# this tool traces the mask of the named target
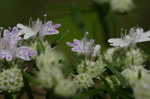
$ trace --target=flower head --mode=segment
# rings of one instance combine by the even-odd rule
[[[133,0],[110,0],[110,5],[113,11],[119,12],[122,13],[130,11],[134,6]]]
[[[28,57],[36,55],[35,53],[37,52],[31,50],[29,47],[22,46],[18,44],[22,39],[19,33],[19,29],[16,27],[15,27],[11,30],[4,30],[3,36],[4,37],[0,38],[0,59],[7,59],[5,60],[10,61],[16,57],[20,58],[24,60],[28,61],[31,59]],[[26,49],[27,50],[22,49],[25,47]],[[35,54],[30,54],[33,53]]]
[[[17,49],[17,54],[16,55],[17,57],[27,61],[28,61],[32,60],[29,58],[32,56],[36,56],[37,54],[37,52],[32,50],[32,49],[26,46],[22,46],[18,48]]]
[[[58,34],[60,32],[56,29],[58,28],[62,25],[58,24],[53,24],[52,21],[48,21],[48,22],[43,24],[40,31],[40,36],[51,35]]]
[[[108,4],[110,6],[111,10],[119,13],[124,13],[129,11],[133,9],[134,7],[134,5],[133,0],[94,0],[95,2],[101,5],[106,4]]]
[[[14,67],[12,68],[11,68],[7,70],[2,71],[0,74],[0,92],[4,91],[7,92],[14,92],[18,91],[22,88],[24,84],[23,83],[23,79],[22,75],[21,70],[15,67]]]
[[[64,56],[61,54],[57,52],[55,52],[57,51],[48,46],[46,46],[45,52],[39,55],[36,59],[37,67],[38,67],[40,71],[39,71],[36,73],[38,82],[44,87],[49,88],[53,87],[56,84],[53,82],[58,82],[64,78],[63,72],[62,69],[63,64],[58,61],[63,60],[64,60]]]
[[[124,47],[128,46],[132,44],[143,42],[148,41],[150,41],[150,31],[144,32],[142,28],[131,28],[128,35],[127,35],[122,38],[113,38],[108,40],[108,42],[109,42],[111,46],[118,47]]]
[[[94,57],[98,55],[96,54],[98,54],[100,49],[100,45],[96,44],[98,45],[95,45],[94,40],[88,40],[84,39],[80,40],[74,39],[74,41],[72,43],[68,42],[67,43],[68,46],[72,47],[72,51],[76,52],[80,54],[82,54],[86,56],[94,56]]]
[[[24,39],[28,39],[37,35],[38,32],[40,31],[42,23],[38,18],[37,21],[33,21],[31,25],[32,26],[25,26],[22,24],[17,24],[17,27],[21,30],[18,32],[22,35],[25,35],[23,37]]]
[[[91,78],[91,76],[87,73],[80,73],[79,75],[75,76],[74,81],[78,88],[81,89],[86,89],[93,86],[94,84],[93,78]]]
[[[75,94],[77,90],[77,88],[75,87],[77,87],[73,81],[66,79],[63,80],[58,82],[57,86],[55,88],[55,93],[59,94],[58,95],[65,96],[68,97],[66,96],[71,96]],[[65,87],[64,88],[64,86],[65,86]]]
[[[57,34],[60,32],[56,29],[58,28],[62,25],[58,24],[53,24],[52,21],[47,21],[49,22],[42,23],[42,20],[41,22],[38,18],[37,21],[33,21],[31,25],[32,26],[25,26],[22,24],[17,24],[17,26],[20,30],[20,34],[23,34],[24,35],[24,39],[28,39],[35,36],[39,33],[40,36],[51,35]]]
[[[134,68],[126,69],[122,72],[122,74],[129,82],[129,83],[133,89],[134,95],[136,99],[149,99],[150,97],[150,93],[149,95],[150,89],[150,75],[149,71],[145,69],[142,67],[137,66],[136,68],[134,65]],[[139,72],[141,75],[140,79],[139,77]]]

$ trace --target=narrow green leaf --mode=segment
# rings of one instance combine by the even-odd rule
[[[37,45],[36,46],[38,54],[40,54],[44,52],[45,50],[45,48],[42,41],[39,39],[37,41]]]

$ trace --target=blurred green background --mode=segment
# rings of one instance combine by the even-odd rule
[[[99,14],[101,14],[95,6],[92,1],[93,0],[0,0],[0,13],[1,11],[0,18],[0,26],[3,27],[15,26],[18,23],[29,24],[29,21],[31,17],[35,19],[39,18],[44,19],[43,15],[46,14],[48,15],[47,19],[50,20],[54,21],[54,23],[58,23],[62,24],[61,33],[66,35],[62,38],[61,44],[62,42],[61,47],[64,51],[70,51],[64,46],[66,41],[70,41],[74,38],[82,38],[84,32],[88,31],[90,34],[91,38],[92,38],[96,39],[97,43],[100,43],[105,49],[106,43],[107,37],[116,37],[120,35],[121,29],[128,29],[135,26],[140,26],[147,30],[149,29],[150,23],[149,19],[150,17],[150,5],[149,7],[150,1],[148,0],[134,0],[136,6],[134,10],[128,14],[124,14],[120,15],[112,12],[111,11],[107,17],[107,22],[109,23],[109,27],[110,27],[109,33],[104,33],[102,30],[101,20],[99,20]],[[140,46],[144,49],[146,49],[146,52],[150,53],[149,48],[150,48],[150,44],[146,44],[140,44]],[[52,40],[53,36],[49,38]]]

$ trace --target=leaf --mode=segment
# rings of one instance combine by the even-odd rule
[[[42,41],[39,39],[37,41],[37,46],[36,44],[37,51],[39,55],[45,51],[45,48]]]
[[[115,75],[116,75],[119,80],[123,83],[125,82],[125,79],[124,78],[119,71],[112,66],[108,65],[106,67]]]

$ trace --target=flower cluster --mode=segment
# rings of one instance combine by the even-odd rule
[[[36,51],[34,51],[30,48],[24,45],[20,45],[19,42],[23,41],[22,40],[21,36],[19,32],[20,30],[16,27],[13,28],[9,30],[4,30],[3,35],[4,36],[0,38],[0,59],[6,59],[8,61],[12,61],[15,57],[16,59],[16,57],[26,61],[28,61],[32,59],[29,57],[34,56],[36,55]]]
[[[122,13],[130,11],[134,6],[133,0],[110,0],[110,3],[112,10],[118,12]]]
[[[125,63],[125,65],[128,65],[130,67],[134,65],[137,66],[142,65],[145,61],[146,57],[140,49],[133,49],[129,50],[126,54]]]
[[[141,67],[135,67],[133,68],[124,70],[122,73],[125,77],[125,78],[129,80],[129,82],[132,86],[133,87],[134,95],[136,99],[149,99],[150,95],[149,96],[150,84],[150,75],[149,71],[148,71]],[[141,77],[139,77],[139,72],[141,75]]]
[[[93,80],[94,78],[97,79],[97,77],[101,75],[105,70],[104,68],[105,66],[104,62],[103,62],[101,57],[99,57],[96,61],[92,61],[86,60],[88,61],[82,61],[77,67],[78,76],[77,74],[76,76],[75,74],[74,79],[76,83],[78,87],[79,85],[79,89],[85,88],[86,89],[93,86],[95,84]]]
[[[64,96],[69,96],[73,95],[76,91],[76,87],[73,82],[69,79],[65,78],[65,75],[63,73],[63,69],[65,65],[66,64],[60,63],[66,60],[65,59],[64,56],[60,53],[59,53],[54,49],[50,47],[48,47],[48,43],[47,43],[45,44],[44,44],[46,48],[44,53],[37,57],[37,65],[39,69],[40,70],[36,72],[37,78],[36,80],[44,87],[46,88],[50,88],[54,87],[55,92],[59,95]]]
[[[125,37],[119,38],[113,38],[108,40],[108,42],[109,42],[111,46],[118,47],[126,47],[132,45],[130,44],[134,44],[142,42],[150,41],[150,31],[144,32],[145,31],[141,28],[131,28],[128,35],[123,36]]]
[[[80,40],[78,39],[74,39],[73,42],[67,42],[65,46],[71,47],[71,51],[77,53],[80,58],[76,60],[72,61],[58,50],[57,51],[57,46],[53,47],[52,46],[45,36],[50,35],[58,34],[59,32],[58,28],[62,25],[58,24],[53,24],[52,21],[44,22],[37,20],[32,22],[31,26],[26,26],[22,24],[17,24],[17,26],[11,29],[6,30],[6,29],[1,30],[2,34],[0,38],[0,57],[1,61],[0,66],[2,67],[0,70],[0,92],[14,93],[21,90],[24,85],[24,84],[28,84],[29,87],[30,83],[34,84],[34,82],[43,88],[47,91],[51,90],[57,95],[65,97],[70,97],[76,95],[74,94],[83,93],[89,90],[99,91],[99,89],[103,89],[100,92],[105,93],[112,95],[115,91],[115,93],[123,89],[120,88],[127,88],[130,86],[133,90],[134,95],[136,99],[149,99],[150,95],[149,96],[150,77],[149,70],[145,68],[145,63],[146,57],[141,49],[137,48],[136,43],[150,41],[150,31],[144,32],[143,28],[131,28],[128,34],[120,38],[110,38],[108,41],[113,48],[109,48],[105,51],[101,51],[101,45],[95,43],[94,39],[89,39],[87,35]],[[114,95],[114,99],[118,99],[118,97]],[[116,2],[115,0],[111,0],[109,1]],[[105,3],[108,3],[108,0],[106,0]],[[31,62],[25,62],[29,60]],[[148,92],[144,92],[145,89]],[[116,7],[114,10],[119,8]],[[119,10],[122,12],[124,10]],[[30,82],[31,78],[33,80]]]
[[[110,54],[110,56],[109,57],[105,56],[106,58],[107,59],[112,62],[114,54],[117,49],[121,49],[122,50],[122,52],[126,51],[124,55],[123,56],[124,58],[120,60],[119,59],[119,63],[123,62],[125,67],[122,71],[121,73],[124,78],[128,81],[130,86],[132,87],[135,99],[149,99],[150,97],[149,93],[150,87],[150,78],[149,80],[150,73],[149,73],[150,71],[145,68],[144,63],[146,59],[145,55],[141,51],[140,49],[134,48],[136,47],[132,45],[136,45],[134,44],[147,41],[150,41],[150,31],[144,32],[142,28],[136,28],[138,29],[132,28],[131,29],[129,32],[129,34],[120,39],[118,38],[114,39],[109,39],[108,41],[112,46],[116,47],[116,48],[109,50],[108,54],[106,55]],[[122,49],[126,49],[124,51]]]
[[[101,5],[105,3],[106,5],[108,3],[110,5],[111,9],[112,10],[116,12],[123,13],[127,12],[134,8],[134,5],[133,0],[93,0],[96,2]]]
[[[0,32],[1,32],[0,39],[0,62],[1,60],[0,67],[1,65],[0,74],[0,92],[4,92],[13,93],[18,91],[22,88],[24,84],[24,80],[22,76],[22,72],[24,73],[28,67],[24,65],[29,63],[25,61],[35,61],[35,60],[38,55],[37,45],[40,40],[43,40],[44,36],[57,34],[60,32],[56,29],[58,28],[62,25],[58,24],[53,24],[52,21],[44,22],[44,23],[38,19],[37,21],[33,21],[31,26],[26,26],[22,24],[18,23],[15,27],[7,29],[2,28]],[[53,75],[57,72],[62,74],[59,69],[53,69],[55,72]],[[54,65],[55,65],[55,58],[53,62],[53,59],[50,63]],[[52,53],[50,57],[54,57],[52,56],[56,53]],[[32,43],[28,43],[30,42],[31,39],[32,41]],[[48,64],[46,61],[45,62],[45,64]],[[42,81],[44,81],[41,76]],[[42,74],[41,71],[40,74]],[[32,57],[34,56],[35,58]]]
[[[14,67],[12,68],[11,68],[7,70],[3,70],[0,74],[0,92],[5,91],[5,92],[9,92],[9,93],[18,91],[24,86],[23,81],[23,77],[20,69],[16,68],[18,67]]]

